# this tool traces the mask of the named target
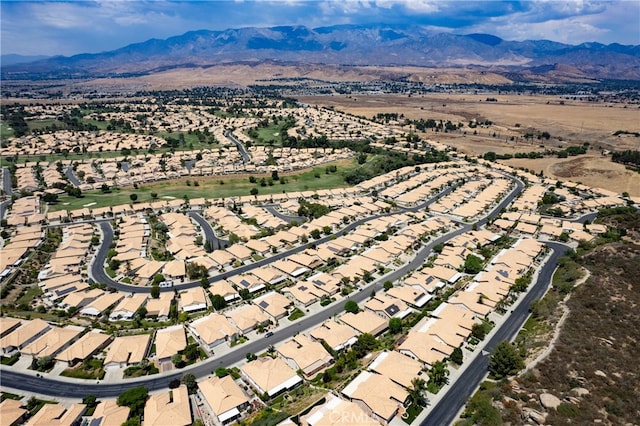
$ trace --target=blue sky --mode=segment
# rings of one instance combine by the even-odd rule
[[[345,24],[390,23],[423,25],[439,31],[463,34],[478,32],[490,33],[509,40],[544,39],[573,44],[591,41],[605,43],[640,44],[640,0],[606,1],[574,0],[570,1],[543,0],[529,1],[387,0],[368,1],[346,0],[278,0],[178,1],[162,0],[140,1],[117,0],[77,1],[29,1],[1,0],[1,54],[16,53],[26,55],[68,55],[107,51],[152,38],[165,38],[198,29],[219,30],[249,26],[302,25],[313,27]]]

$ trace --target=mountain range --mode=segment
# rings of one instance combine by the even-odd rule
[[[573,45],[544,40],[508,41],[489,34],[460,35],[436,32],[417,26],[381,25],[347,25],[313,28],[302,26],[283,26],[267,28],[244,28],[219,31],[199,30],[162,40],[152,39],[111,51],[94,54],[81,54],[68,57],[58,56],[25,63],[6,62],[3,57],[1,70],[2,80],[119,77],[146,75],[177,68],[209,67],[228,63],[274,61],[278,63],[353,66],[413,66],[437,68],[442,67],[481,67],[513,76],[525,76],[550,74],[585,80],[612,79],[640,80],[640,45],[586,43]]]

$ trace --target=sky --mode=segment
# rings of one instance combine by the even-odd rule
[[[409,0],[207,0],[187,1],[153,0],[40,1],[20,0],[0,0],[0,46],[2,54],[43,55],[72,55],[82,53],[95,53],[112,50],[152,38],[162,39],[199,29],[216,30],[245,27],[265,27],[281,25],[304,25],[311,28],[344,24],[414,24],[440,31],[458,34],[481,33],[493,34],[507,40],[543,39],[572,44],[587,42],[640,44],[640,0],[597,1],[583,0],[559,1],[551,0],[515,1]]]

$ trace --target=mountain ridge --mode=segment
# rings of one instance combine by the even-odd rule
[[[571,45],[547,40],[508,41],[490,34],[475,34],[460,35],[433,31],[419,26],[373,24],[369,25],[343,25],[313,28],[300,26],[250,27],[222,30],[196,30],[164,39],[151,39],[105,52],[53,57],[28,63],[2,64],[2,79],[91,78],[149,74],[155,70],[187,67],[203,67],[237,62],[268,61],[322,65],[450,67],[470,66],[507,67],[511,72],[549,65],[569,65],[576,68],[583,78],[640,80],[640,45],[602,44],[593,42]]]

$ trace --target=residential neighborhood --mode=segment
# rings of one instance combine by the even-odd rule
[[[108,113],[94,119],[135,121],[134,131],[163,127],[167,131],[194,132],[204,128],[212,143],[197,151],[151,153],[166,143],[165,138],[133,133],[119,139],[108,131],[46,133],[22,137],[21,147],[12,144],[4,155],[49,155],[64,151],[88,154],[82,159],[15,163],[13,190],[20,194],[4,212],[0,268],[4,296],[16,295],[2,310],[0,344],[3,376],[10,371],[25,377],[91,386],[101,396],[97,405],[65,397],[57,404],[46,404],[33,415],[13,398],[0,402],[1,424],[120,424],[139,414],[143,425],[246,424],[271,414],[272,407],[296,406],[295,420],[279,419],[278,424],[340,424],[339,418],[354,420],[350,424],[401,425],[423,420],[430,410],[425,400],[436,399],[446,384],[484,351],[484,338],[508,320],[551,256],[556,243],[575,248],[608,232],[606,225],[578,220],[602,209],[638,204],[638,199],[581,184],[556,181],[482,159],[463,159],[440,141],[424,140],[425,150],[444,150],[447,160],[400,167],[346,187],[224,196],[203,189],[198,197],[156,197],[99,207],[90,204],[61,210],[44,195],[64,196],[67,184],[82,191],[109,191],[172,179],[240,176],[244,179],[281,181],[294,178],[293,172],[323,166],[325,177],[332,175],[329,166],[368,155],[348,149],[297,148],[255,143],[254,133],[260,118],[222,117],[203,107],[188,110],[175,104],[159,122],[150,114],[142,120],[127,112]],[[288,111],[289,137],[380,138],[399,137],[399,129],[330,110],[300,105]],[[118,395],[98,390],[120,383],[130,389],[149,385],[142,411],[134,415]],[[33,114],[56,114],[36,104],[25,108]],[[276,100],[263,114],[275,114],[285,106]],[[553,197],[553,216],[541,199]],[[384,144],[386,150],[402,152],[403,146]],[[22,389],[2,381],[12,394]],[[233,137],[247,148],[244,152],[231,141]]]

